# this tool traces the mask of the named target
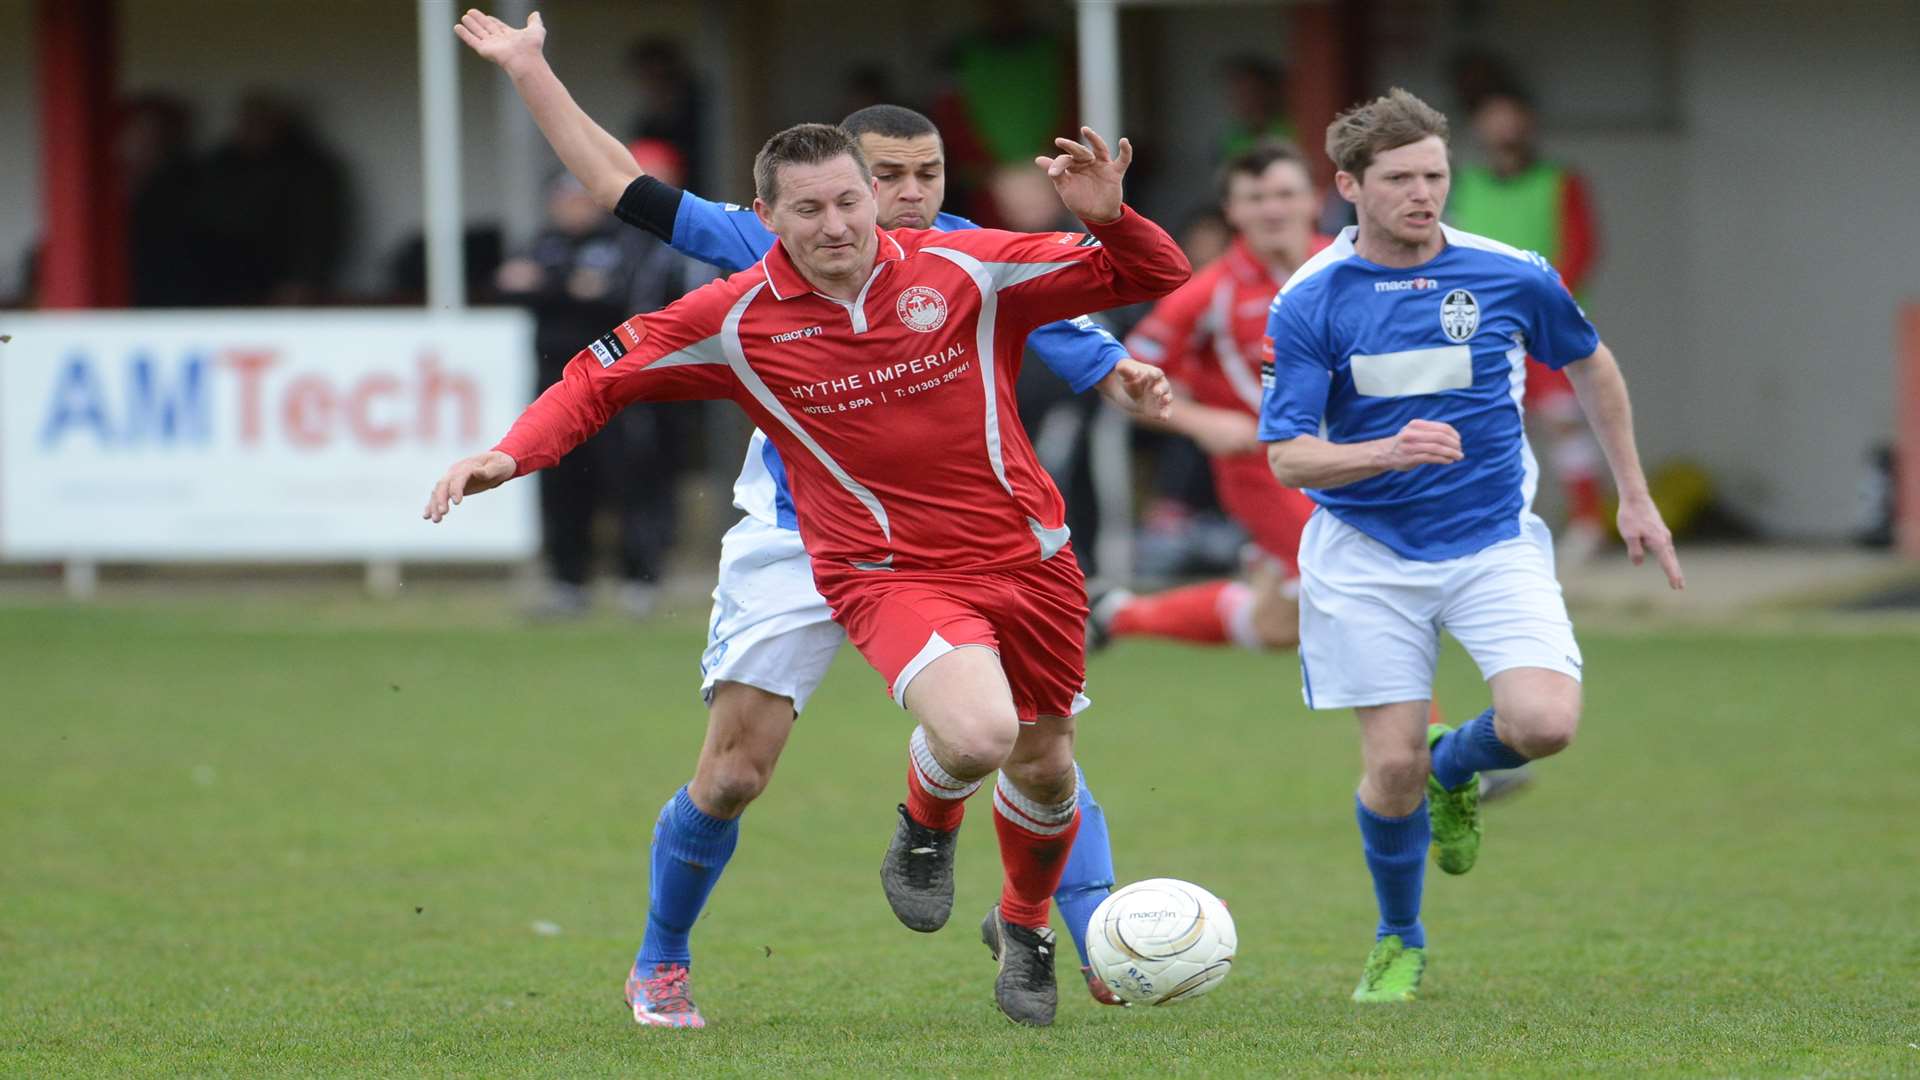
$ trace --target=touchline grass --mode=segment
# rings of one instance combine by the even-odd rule
[[[1293,658],[1125,644],[1095,658],[1079,756],[1110,818],[1121,878],[1191,877],[1230,903],[1240,932],[1240,963],[1214,995],[1166,1010],[1097,1008],[1064,958],[1059,1021],[1044,1032],[1014,1028],[991,1004],[992,965],[973,932],[999,878],[986,802],[976,799],[961,841],[956,914],[940,935],[908,933],[889,914],[876,875],[903,783],[906,719],[850,650],[800,723],[769,793],[747,813],[740,848],[695,936],[694,990],[712,1026],[700,1033],[635,1029],[618,999],[644,921],[646,848],[657,807],[688,776],[705,719],[696,695],[697,620],[525,630],[487,619],[378,616],[280,603],[223,612],[205,606],[0,609],[0,1075],[988,1075],[1565,1074],[1920,1075],[1920,637],[1910,633],[1587,632],[1588,708],[1581,739],[1520,798],[1490,808],[1484,852],[1471,876],[1426,878],[1431,966],[1418,1004],[1364,1009],[1346,1001],[1372,938],[1373,908],[1351,813],[1358,754],[1349,716],[1305,711]],[[1458,720],[1485,707],[1476,672],[1456,650],[1442,664],[1441,704]]]

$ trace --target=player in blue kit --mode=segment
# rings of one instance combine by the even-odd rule
[[[1300,543],[1303,694],[1312,709],[1353,708],[1359,721],[1364,765],[1355,810],[1379,909],[1379,926],[1354,1001],[1414,1000],[1427,960],[1419,907],[1428,846],[1445,872],[1471,869],[1481,841],[1476,774],[1560,752],[1573,740],[1581,712],[1581,657],[1554,572],[1550,532],[1530,510],[1538,471],[1524,436],[1520,406],[1527,355],[1568,374],[1609,462],[1621,500],[1617,525],[1636,565],[1651,551],[1676,590],[1684,582],[1671,537],[1649,495],[1634,440],[1629,398],[1619,366],[1552,267],[1538,256],[1441,225],[1450,179],[1446,118],[1419,99],[1398,89],[1336,117],[1326,136],[1339,190],[1358,210],[1358,223],[1299,269],[1273,300],[1259,436],[1281,483],[1305,489],[1318,505]],[[1489,684],[1493,706],[1456,731],[1426,722],[1442,629],[1466,647]]]
[[[653,839],[648,926],[625,992],[636,1022],[649,1026],[704,1027],[689,991],[690,932],[735,847],[740,816],[767,784],[798,715],[846,638],[816,589],[780,458],[762,433],[755,431],[734,491],[744,516],[724,537],[708,640],[700,662],[710,723],[693,779],[663,806]],[[713,202],[644,174],[623,145],[581,111],[543,58],[544,26],[536,13],[522,29],[470,9],[455,31],[472,49],[504,69],[562,162],[599,202],[627,223],[654,232],[683,253],[731,272],[755,265],[776,243],[751,209]],[[848,117],[845,126],[857,137],[875,180],[881,228],[974,229],[972,221],[939,211],[944,194],[944,149],[937,129],[922,115],[899,107],[875,106]],[[1131,359],[1111,335],[1084,318],[1044,325],[1028,339],[1034,353],[1078,392],[1094,389],[1133,412],[1130,382],[1153,398],[1171,395],[1159,370]],[[1104,1005],[1122,1003],[1086,966],[1085,931],[1093,910],[1114,886],[1114,874],[1104,814],[1081,775],[1078,784],[1080,823],[1055,900],[1076,944],[1090,993]],[[902,831],[917,865],[908,868],[951,901],[954,833],[920,828],[902,810]]]

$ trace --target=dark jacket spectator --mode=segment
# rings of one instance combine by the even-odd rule
[[[343,169],[290,104],[267,95],[253,94],[242,100],[236,132],[205,161],[197,215],[207,232],[203,258],[208,276],[208,302],[219,305],[296,305],[323,302],[332,297],[346,250],[351,202]]]

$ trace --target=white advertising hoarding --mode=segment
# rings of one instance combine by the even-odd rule
[[[437,527],[420,518],[431,485],[454,459],[490,447],[529,401],[533,390],[531,322],[523,312],[496,310],[437,315],[415,311],[314,311],[0,314],[0,460],[0,560],[495,560],[527,558],[538,546],[535,484],[520,480],[464,504]]]

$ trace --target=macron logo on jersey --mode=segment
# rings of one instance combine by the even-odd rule
[[[1373,288],[1376,293],[1387,293],[1407,291],[1422,291],[1434,289],[1439,286],[1439,282],[1432,278],[1419,277],[1411,279],[1382,281],[1375,282]]]
[[[815,325],[770,336],[769,341],[774,344],[780,344],[795,340],[813,337],[825,333],[822,325]]]

